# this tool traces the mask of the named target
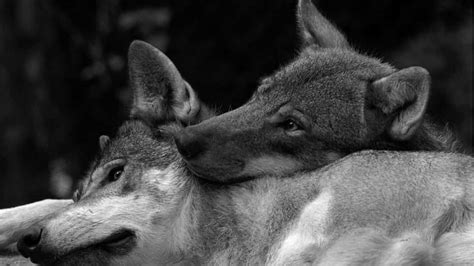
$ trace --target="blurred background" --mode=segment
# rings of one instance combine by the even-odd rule
[[[170,57],[204,102],[223,111],[239,106],[247,100],[256,87],[260,77],[271,73],[294,57],[299,48],[295,20],[295,0],[205,0],[99,0],[0,0],[0,209],[49,197],[69,197],[76,182],[84,174],[98,147],[98,137],[102,134],[112,134],[126,117],[130,97],[127,85],[126,53],[130,42],[135,39],[145,40],[160,48]],[[321,11],[343,31],[354,46],[360,50],[401,67],[420,64],[432,73],[433,83],[429,113],[440,123],[447,124],[458,134],[467,152],[472,152],[472,4],[470,0],[416,0],[412,1],[378,0],[359,1],[347,0],[320,0],[315,2]]]

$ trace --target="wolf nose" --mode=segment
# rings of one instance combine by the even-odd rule
[[[34,254],[38,247],[41,240],[42,232],[43,230],[39,227],[32,227],[21,237],[17,244],[17,248],[18,250],[21,254],[22,255],[27,258],[32,257],[33,253]]]
[[[200,140],[196,137],[188,133],[183,132],[174,136],[174,138],[177,148],[179,152],[184,158],[184,159],[189,160],[194,158],[204,151],[205,148],[202,140]]]
[[[54,260],[55,256],[54,254],[44,249],[40,244],[42,238],[44,234],[44,230],[40,227],[32,227],[21,237],[17,244],[17,248],[21,255],[27,258],[30,258],[31,262],[38,264],[50,264]]]

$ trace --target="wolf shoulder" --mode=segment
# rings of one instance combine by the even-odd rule
[[[403,184],[417,186],[431,186],[439,183],[449,185],[460,186],[470,190],[474,190],[474,157],[460,153],[440,152],[418,151],[414,152],[408,151],[392,151],[364,150],[344,157],[325,167],[320,170],[319,177],[332,183],[341,182],[346,184],[354,182],[370,183],[380,185],[390,186]]]
[[[447,178],[455,176],[472,179],[474,170],[474,157],[465,154],[448,152],[416,151],[392,151],[370,150],[365,150],[350,154],[322,168],[321,171],[329,173],[336,172],[342,176],[341,170],[354,171],[354,173],[367,173],[399,177],[405,175],[412,175],[422,178],[428,178],[434,175]]]

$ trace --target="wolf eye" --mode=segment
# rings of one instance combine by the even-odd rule
[[[111,182],[113,182],[119,179],[121,176],[123,172],[124,168],[123,166],[118,166],[120,167],[116,167],[111,170],[108,175],[108,180]]]
[[[281,127],[286,131],[294,131],[302,129],[294,120],[288,119],[280,124]]]

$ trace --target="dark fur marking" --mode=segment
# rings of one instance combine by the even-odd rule
[[[462,227],[467,221],[471,220],[471,215],[474,211],[474,207],[465,202],[461,200],[457,200],[450,205],[447,211],[440,216],[433,227],[433,229],[435,232],[435,241],[442,235],[447,232],[453,231],[460,227]]]

